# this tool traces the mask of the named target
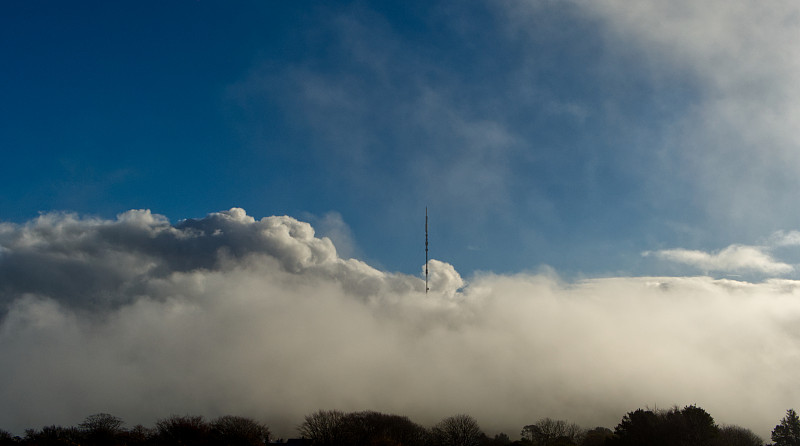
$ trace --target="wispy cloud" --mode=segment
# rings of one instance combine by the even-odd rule
[[[674,120],[654,124],[666,131],[656,149],[661,153],[662,166],[671,174],[663,179],[675,188],[684,182],[692,187],[693,198],[715,226],[725,225],[735,231],[770,231],[797,221],[797,212],[789,211],[795,193],[784,193],[800,187],[796,173],[800,160],[796,148],[800,140],[795,130],[800,122],[800,88],[795,80],[800,58],[800,5],[789,1],[776,2],[768,11],[754,1],[712,1],[699,3],[686,0],[672,2],[644,1],[632,5],[626,1],[605,0],[594,2],[576,2],[580,11],[600,20],[610,49],[619,52],[631,51],[649,72],[654,88],[672,87],[671,91],[661,91],[664,95],[682,96],[688,107]]]
[[[277,69],[269,63],[254,67],[247,78],[230,87],[230,98],[242,103],[252,104],[279,103],[294,125],[299,126],[312,142],[309,155],[332,168],[325,172],[336,178],[337,186],[352,191],[365,199],[381,203],[385,201],[384,191],[400,189],[406,192],[391,198],[402,208],[416,208],[421,196],[444,217],[456,215],[461,225],[485,220],[490,212],[509,212],[513,204],[509,201],[513,179],[512,171],[523,141],[504,119],[504,110],[485,85],[477,85],[459,70],[441,65],[438,53],[427,52],[409,44],[382,16],[366,9],[357,8],[338,14],[325,22],[331,37],[331,53]],[[558,113],[581,114],[580,106],[570,105]],[[328,69],[329,57],[335,57],[337,70]],[[459,217],[470,214],[470,222]],[[450,22],[443,22],[441,26],[455,26]]]
[[[760,247],[753,246],[733,245],[720,251],[711,253],[698,250],[676,249],[662,250],[651,253],[659,258],[692,266],[704,271],[727,272],[753,272],[771,275],[784,275],[794,271],[794,267],[788,264],[777,261]],[[649,255],[650,251],[644,254]]]
[[[770,242],[775,246],[800,246],[800,231],[793,230],[791,231],[775,231],[770,238]]]

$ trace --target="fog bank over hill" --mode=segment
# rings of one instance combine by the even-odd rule
[[[703,277],[611,277],[565,283],[553,273],[502,275],[484,273],[463,279],[450,263],[430,261],[430,293],[424,293],[424,278],[381,271],[359,260],[340,258],[331,239],[316,236],[311,225],[286,216],[256,219],[235,208],[172,224],[166,217],[136,209],[107,220],[60,213],[45,214],[24,224],[0,224],[0,363],[0,428],[15,431],[48,423],[75,425],[90,413],[110,412],[131,424],[152,424],[155,419],[173,414],[238,414],[263,419],[278,436],[291,436],[304,415],[319,409],[374,410],[402,414],[428,426],[455,413],[470,413],[488,433],[503,431],[515,438],[521,427],[545,416],[568,419],[587,427],[616,425],[623,414],[638,407],[698,404],[717,417],[716,421],[749,427],[765,438],[786,409],[800,402],[795,373],[800,367],[800,281],[769,279],[756,283]]]

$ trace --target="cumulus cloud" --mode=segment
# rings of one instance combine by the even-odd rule
[[[318,238],[310,225],[286,216],[255,219],[237,208],[175,223],[148,211],[128,211],[112,221],[66,214],[47,214],[22,225],[4,225],[0,232],[3,317],[0,321],[0,390],[0,426],[15,431],[50,423],[74,424],[90,413],[111,412],[131,423],[148,423],[172,413],[241,414],[265,419],[280,436],[291,436],[301,416],[321,408],[371,409],[404,414],[429,425],[450,414],[466,412],[476,416],[486,430],[513,433],[542,416],[567,418],[583,424],[614,426],[625,412],[643,406],[699,403],[722,422],[742,424],[764,434],[799,397],[794,375],[800,366],[800,282],[775,280],[757,284],[707,278],[610,278],[563,284],[555,275],[478,275],[465,282],[451,264],[430,261],[430,292],[425,294],[423,278],[383,272],[355,259],[341,259],[330,239]]]
[[[308,216],[309,222],[313,224],[316,230],[329,239],[335,244],[337,252],[340,257],[347,258],[354,257],[355,253],[359,251],[350,228],[345,222],[341,214],[332,210],[319,217],[312,215]]]
[[[712,253],[698,250],[676,249],[663,250],[652,253],[659,258],[692,266],[704,271],[729,272],[753,272],[770,275],[781,275],[790,273],[795,270],[793,266],[776,260],[761,247],[740,245],[731,245],[718,252]],[[646,251],[644,255],[650,255]]]
[[[454,296],[458,290],[465,285],[460,275],[453,266],[447,263],[433,259],[428,262],[429,281],[428,286],[429,290],[441,292],[450,297]]]
[[[239,207],[226,211],[213,213],[202,219],[186,219],[172,226],[164,216],[152,214],[149,210],[132,210],[119,215],[116,220],[111,221],[80,217],[72,214],[46,214],[21,226],[6,225],[6,229],[0,233],[0,243],[4,251],[0,274],[2,294],[0,302],[6,304],[25,294],[56,296],[70,305],[93,308],[115,306],[130,303],[132,298],[146,292],[151,279],[164,279],[173,273],[220,269],[229,264],[238,264],[258,255],[267,256],[279,265],[281,270],[297,274],[306,273],[337,280],[350,287],[349,291],[359,295],[368,295],[386,287],[406,291],[423,288],[418,279],[382,273],[356,260],[340,259],[332,242],[327,237],[317,238],[311,225],[286,216],[267,217],[257,221]]]

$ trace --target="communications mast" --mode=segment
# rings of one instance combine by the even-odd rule
[[[427,206],[425,209],[425,293],[427,294],[429,290],[428,283],[428,219]]]

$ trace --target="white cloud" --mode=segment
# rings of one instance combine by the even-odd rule
[[[652,254],[663,259],[689,265],[705,271],[730,272],[753,272],[771,275],[779,275],[791,273],[795,269],[791,265],[775,260],[760,247],[739,245],[732,245],[716,253],[710,253],[698,250],[674,249],[657,251]]]
[[[359,250],[354,239],[352,231],[345,221],[340,213],[334,211],[330,211],[319,217],[309,214],[307,217],[320,234],[328,238],[333,242],[340,257],[347,258],[352,258]]]
[[[770,242],[775,246],[796,246],[800,245],[800,231],[791,230],[793,231],[775,231],[770,238]]]
[[[632,2],[617,0],[574,2],[583,13],[602,22],[608,51],[615,52],[631,51],[637,55],[636,63],[650,72],[653,87],[661,97],[680,98],[681,90],[665,90],[665,86],[681,85],[692,93],[678,120],[654,123],[664,135],[654,149],[660,152],[667,174],[663,179],[666,188],[678,181],[691,185],[697,203],[715,222],[722,221],[734,231],[764,232],[796,222],[799,215],[792,202],[794,194],[787,192],[800,186],[796,172],[800,164],[800,153],[796,150],[800,140],[796,129],[800,123],[800,88],[795,78],[800,66],[800,4],[792,1],[776,1],[766,8],[760,2],[749,0],[696,2],[687,0],[665,2],[654,0]]]
[[[425,294],[422,278],[382,272],[356,259],[341,260],[330,240],[316,237],[312,226],[285,216],[254,219],[238,208],[171,225],[162,216],[135,210],[112,220],[87,219],[67,214],[47,214],[27,224],[5,228],[0,239],[5,252],[0,258],[0,299],[4,314],[0,324],[0,355],[10,359],[0,363],[1,427],[17,431],[50,423],[75,424],[91,412],[111,412],[131,423],[148,423],[172,413],[241,414],[265,419],[281,436],[289,436],[303,415],[324,407],[351,410],[371,409],[404,414],[421,423],[431,424],[446,416],[465,411],[477,417],[484,429],[515,434],[522,426],[544,416],[568,418],[588,426],[614,426],[625,412],[647,405],[700,404],[720,422],[742,424],[764,435],[800,396],[794,383],[800,363],[800,282],[784,280],[756,284],[706,278],[611,278],[564,284],[549,275],[480,275],[465,282],[449,263],[430,261],[431,293]]]
[[[442,293],[452,298],[456,292],[464,286],[464,282],[459,274],[451,264],[432,259],[428,263],[429,282],[427,287],[432,291]]]

